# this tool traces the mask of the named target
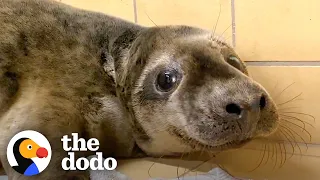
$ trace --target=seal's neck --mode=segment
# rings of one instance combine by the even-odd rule
[[[135,26],[130,28],[126,28],[110,40],[107,53],[102,53],[105,61],[103,62],[104,70],[109,74],[107,75],[113,78],[115,85],[116,94],[125,110],[128,116],[127,122],[132,128],[132,135],[136,141],[141,139],[145,139],[146,134],[140,124],[136,121],[134,113],[132,107],[131,102],[132,82],[130,78],[135,79],[137,72],[131,72],[132,68],[131,66],[139,66],[135,62],[137,59],[137,49],[139,49],[139,44],[135,43],[146,28],[138,26]],[[144,154],[140,147],[136,144],[133,156],[143,156]]]
[[[129,99],[126,99],[131,96],[127,94],[131,92],[125,79],[128,75],[130,76],[129,67],[131,63],[129,62],[133,59],[130,56],[130,50],[133,44],[139,35],[145,28],[132,23],[120,22],[116,25],[120,27],[103,27],[106,28],[115,28],[112,30],[104,30],[109,32],[109,34],[104,34],[100,32],[96,32],[95,37],[100,40],[95,43],[100,47],[99,52],[101,57],[101,62],[100,62],[108,76],[112,78],[114,83],[116,94],[120,101],[122,106],[126,112],[126,124],[132,128],[131,134],[133,138],[137,133],[136,131],[137,125],[135,122],[134,115],[132,111]],[[145,156],[136,143],[133,150],[132,148],[132,156]]]

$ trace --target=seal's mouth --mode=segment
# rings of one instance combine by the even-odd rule
[[[221,151],[233,149],[237,149],[242,147],[246,144],[252,140],[252,138],[249,138],[241,140],[235,140],[227,142],[221,145],[215,146],[201,142],[191,137],[185,132],[174,127],[169,128],[171,129],[170,132],[182,142],[185,144],[187,144],[193,148],[193,149],[197,149],[201,150],[205,149],[209,151]]]

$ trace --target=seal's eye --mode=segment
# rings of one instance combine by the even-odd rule
[[[33,149],[32,148],[32,145],[28,145],[27,148],[29,150]]]
[[[240,70],[241,68],[241,62],[238,58],[234,56],[230,56],[229,58],[228,56],[227,62],[231,65]]]
[[[177,74],[179,74],[174,70],[167,70],[159,73],[157,79],[157,85],[159,90],[167,92],[171,90],[176,84],[178,80]]]

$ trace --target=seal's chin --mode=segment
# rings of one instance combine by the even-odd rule
[[[172,128],[171,130],[172,134],[176,137],[184,144],[186,144],[196,150],[194,151],[200,150],[215,151],[223,151],[233,149],[237,149],[242,147],[246,144],[252,140],[252,138],[248,138],[240,140],[231,140],[219,145],[213,145],[209,143],[211,142],[206,143],[202,141],[200,141],[194,138],[189,136],[187,133],[177,129],[178,128]]]

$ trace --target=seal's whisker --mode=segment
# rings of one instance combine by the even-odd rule
[[[150,172],[152,168],[155,164],[157,162],[153,162],[151,166],[149,167],[148,172],[149,177],[152,178],[151,173]],[[164,156],[163,155],[158,158],[159,159],[160,159]]]
[[[294,133],[296,132],[289,129],[291,128],[282,127],[286,129],[281,129],[285,132],[287,132],[287,133],[292,139],[295,143],[299,150],[300,154],[301,155],[302,155],[302,151],[298,143],[294,134],[293,135],[293,131]],[[308,146],[306,142],[305,144],[308,149]],[[303,138],[301,136],[298,137]],[[305,142],[303,139],[302,140]]]
[[[233,36],[231,35],[225,38],[223,39],[226,41],[227,41]]]
[[[295,149],[294,145],[293,145],[291,140],[289,139],[288,134],[284,134],[287,132],[284,132],[284,131],[280,129],[280,131],[284,136],[286,140],[287,138],[287,142],[288,140],[291,146],[292,150],[291,156],[288,158],[290,158],[294,155]],[[295,141],[296,145],[297,145],[297,144]]]
[[[280,148],[280,161],[279,168],[283,162],[283,159],[282,152],[283,154],[280,142],[278,141],[276,144],[276,148],[278,144],[279,148]],[[277,135],[278,137],[280,136],[278,135]]]
[[[295,142],[298,148],[300,153],[300,157],[302,157],[302,151],[299,145],[295,140],[295,136],[294,138],[293,134],[290,135],[288,132],[292,133],[289,131],[285,130],[283,131],[288,133],[288,135],[293,139],[294,139]]]
[[[222,39],[224,34],[232,25],[231,23],[222,33],[218,38],[218,41],[221,41],[221,37]]]
[[[266,152],[266,144],[264,144],[264,149],[263,153],[262,158],[261,157],[257,166],[248,172],[252,172],[259,168],[263,162]],[[261,152],[262,154],[262,151]]]
[[[213,29],[213,33],[211,37],[212,41],[214,38],[215,34],[218,23],[220,18],[221,12],[221,4],[220,2],[219,6],[220,4],[218,17],[216,23],[217,24],[215,24]]]
[[[183,174],[182,173],[183,179],[187,173],[188,168],[187,170],[187,168],[185,168]],[[186,153],[188,154],[188,160],[189,160],[191,152]],[[190,169],[189,168],[189,172],[193,172],[194,171]]]
[[[305,100],[300,98],[298,98],[300,99],[296,98],[294,99],[293,99],[284,103],[280,104],[281,105],[276,104],[279,108],[284,106],[285,105],[289,105],[290,103],[294,103],[295,102]]]
[[[145,14],[152,23],[157,27],[159,26],[152,20],[148,14],[144,11]]]
[[[184,171],[182,175],[182,176],[184,180],[185,174],[187,172],[187,168],[184,168]]]
[[[282,144],[284,152],[284,160],[282,165],[280,165],[280,168],[283,167],[283,166],[287,160],[287,150],[284,142],[280,143]]]
[[[282,129],[280,129],[280,134],[281,132],[284,137],[290,144],[292,151],[290,158],[292,157],[295,151],[295,146],[298,146],[297,142],[294,140],[293,140],[295,144],[293,144],[291,139],[289,138],[290,136],[290,134],[289,134],[285,131]]]
[[[280,114],[280,116],[282,116],[286,118],[298,121],[304,124],[305,127],[305,123],[306,124],[314,128],[315,128],[312,124],[299,118],[292,116],[284,114]]]
[[[268,145],[266,144],[264,144],[264,151],[268,153],[267,156],[266,161],[263,163],[266,164],[267,163],[269,156]],[[264,152],[264,154],[265,154],[265,153]]]
[[[300,146],[297,141],[295,137],[289,130],[283,129],[283,131],[287,133],[288,136],[292,138],[292,139],[295,143],[295,146],[297,146],[299,150],[299,154],[302,155],[302,151]]]
[[[182,174],[181,174],[179,178],[182,176],[184,178],[188,169],[186,168],[184,168],[184,170]],[[191,153],[191,152],[187,152],[186,154],[188,155],[188,161]]]
[[[305,125],[303,122],[303,127],[293,122],[292,122],[288,119],[282,117],[278,120],[281,121],[278,123],[284,122],[282,123],[286,123],[286,122],[291,124],[302,129],[304,131],[306,126]]]
[[[180,180],[179,170],[180,166],[180,164],[178,164],[177,168],[176,173],[178,180]],[[185,147],[182,154],[181,155],[180,160],[182,160],[184,155],[185,155],[186,147]],[[185,169],[186,169],[186,168],[185,167]]]
[[[268,152],[267,157],[265,163],[262,165],[266,165],[268,163],[270,154],[269,147],[269,143],[266,144],[267,150],[267,154]]]
[[[209,159],[206,160],[202,162],[194,167],[190,168],[187,172],[184,173],[184,177],[187,173],[196,171],[199,167],[215,158],[216,156],[217,155],[223,151],[218,151],[213,153],[208,151],[208,155],[210,156]],[[218,164],[217,164],[218,166],[220,165]]]
[[[302,95],[302,92],[292,98],[284,102],[276,104],[278,105],[276,106],[281,106],[290,102],[293,102],[294,100],[298,100],[296,99]]]
[[[159,27],[150,17],[146,12],[145,10],[144,12],[145,14],[148,18],[155,26],[159,28]],[[170,38],[164,38],[164,35],[163,37],[161,31],[159,34],[162,39],[166,41],[170,41]]]
[[[286,107],[284,108],[280,108],[278,109],[280,112],[284,110],[290,109],[294,109],[299,108],[301,107]]]
[[[200,143],[194,140],[189,138],[188,140],[190,141],[187,143],[191,144],[195,143],[194,147],[198,147],[199,144]],[[189,152],[187,158],[188,159],[190,159],[191,153],[192,152]]]
[[[188,169],[186,168],[184,168],[184,171],[182,175],[179,176],[182,176],[184,178]],[[189,155],[190,157],[191,152],[189,152],[187,153],[188,157],[188,161],[189,159]]]
[[[275,158],[276,158],[275,162],[275,166],[272,168],[275,169],[277,164],[278,158],[278,150],[276,144],[274,144],[275,150],[276,151],[275,154]]]
[[[279,166],[281,166],[283,157],[282,154],[282,150],[279,142],[276,143],[276,148],[280,147],[279,148],[279,152],[280,151],[279,155],[280,157]],[[277,163],[277,165],[278,165],[278,164]]]
[[[290,87],[294,84],[296,83],[294,82],[292,83],[285,88],[277,95],[272,99],[276,100],[281,94],[282,96],[283,91],[284,92]]]
[[[315,121],[315,117],[309,114],[300,112],[281,112],[282,116],[284,114],[297,114],[307,116],[313,119],[314,123]]]
[[[279,144],[281,151],[282,155],[283,154],[282,158],[282,162],[279,166],[280,169],[283,165],[284,165],[286,161],[286,155],[287,157],[286,152],[286,150],[284,146],[284,143],[283,142],[279,143]],[[283,150],[282,148],[283,146]]]
[[[280,141],[278,140],[275,140],[267,138],[267,140],[271,142],[273,146],[271,147],[273,147],[272,150],[273,151],[271,159],[274,160],[275,158],[273,169],[275,169],[277,165],[278,161],[278,156],[279,156],[277,143]],[[277,138],[278,139],[279,139],[279,132],[278,130],[275,134]]]
[[[303,133],[303,131],[308,134],[310,142],[312,137],[312,136],[310,132],[306,130],[305,126],[303,127],[300,126],[292,122],[285,119],[281,119],[295,126],[296,127],[300,128],[300,130],[301,128]]]
[[[200,167],[204,164],[208,162],[214,158],[214,157],[215,156],[211,157],[208,159],[193,167],[189,169],[183,174],[182,175],[184,176],[190,172],[191,172],[198,169]]]
[[[198,155],[201,157],[205,151],[205,148],[207,148],[205,145],[201,150],[200,154]]]
[[[271,142],[272,148],[272,154],[270,158],[272,163],[273,160],[274,162],[273,158],[274,160],[275,150],[275,146],[273,142]]]
[[[271,159],[275,158],[274,157],[275,150],[274,149],[274,144],[275,143],[271,142],[273,146],[272,147],[272,154]]]

